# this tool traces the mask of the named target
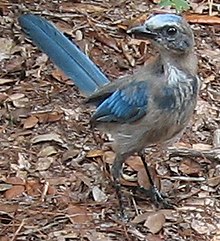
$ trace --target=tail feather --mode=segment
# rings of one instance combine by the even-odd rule
[[[108,78],[101,71],[88,56],[87,56],[73,43],[66,37],[52,24],[43,18],[32,14],[26,14],[19,17],[19,22],[23,30],[28,36],[42,51],[48,55],[51,59],[68,77],[72,79],[75,84],[84,94],[88,96],[92,94],[95,90],[104,85],[110,82]]]

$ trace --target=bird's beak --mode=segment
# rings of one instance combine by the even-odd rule
[[[134,36],[135,38],[142,39],[155,39],[157,36],[157,34],[153,32],[149,29],[148,29],[146,25],[139,25],[141,26],[137,26],[129,29],[127,31],[128,34]]]

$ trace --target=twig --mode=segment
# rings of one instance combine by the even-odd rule
[[[22,221],[18,228],[14,234],[11,240],[9,241],[14,241],[22,228],[24,224],[24,219],[22,219]]]
[[[48,191],[49,186],[49,182],[47,180],[44,185],[44,187],[41,197],[41,201],[43,202]]]
[[[166,176],[159,176],[159,177],[172,180],[188,181],[189,182],[202,182],[206,180],[204,177],[195,177],[179,176],[172,176],[174,177]]]
[[[204,157],[213,161],[220,161],[220,148],[214,148],[210,150],[202,150],[200,151],[192,149],[179,149],[175,148],[171,147],[173,148],[168,148],[168,150],[170,153],[170,158],[173,157],[177,156],[186,157]]]

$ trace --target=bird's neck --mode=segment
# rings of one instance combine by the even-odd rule
[[[159,62],[160,60],[162,64],[165,72],[172,67],[188,73],[194,76],[197,75],[197,67],[198,63],[197,56],[193,53],[195,52],[190,52],[180,55],[171,55],[170,53],[164,54],[164,53],[159,56]]]

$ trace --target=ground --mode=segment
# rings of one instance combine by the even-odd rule
[[[191,122],[180,141],[165,152],[154,148],[148,149],[146,157],[158,186],[175,205],[174,209],[156,209],[147,198],[135,191],[140,184],[147,187],[148,183],[143,166],[138,156],[131,157],[126,163],[122,180],[126,206],[126,212],[130,218],[127,223],[119,219],[118,205],[109,170],[114,158],[114,154],[108,145],[109,137],[95,130],[94,135],[90,128],[89,121],[92,109],[82,103],[84,98],[69,80],[50,62],[48,58],[27,39],[21,31],[16,18],[23,12],[30,11],[45,17],[53,22],[85,51],[113,82],[118,77],[133,72],[156,54],[148,42],[131,39],[126,33],[127,27],[144,19],[153,12],[162,11],[154,1],[59,1],[4,1],[0,3],[1,16],[0,21],[0,66],[1,70],[0,83],[0,154],[0,241],[15,240],[83,240],[87,241],[102,240],[143,240],[147,241],[178,240],[220,240],[220,164],[220,115],[219,111],[220,103],[220,51],[219,4],[212,2],[192,1],[192,9],[186,12],[185,16],[191,24],[195,35],[196,49],[199,60],[199,73],[202,83],[198,104]]]

